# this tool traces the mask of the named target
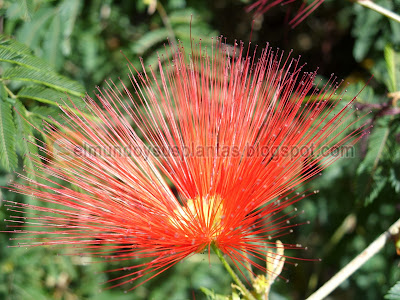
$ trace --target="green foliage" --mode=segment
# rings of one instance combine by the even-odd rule
[[[57,90],[77,96],[84,96],[84,91],[79,84],[64,77],[55,73],[44,72],[36,70],[31,70],[26,68],[20,67],[14,67],[6,70],[3,75],[3,79],[17,81],[24,81],[41,84]]]
[[[83,108],[85,102],[80,98],[73,95],[69,95],[65,93],[52,89],[39,86],[29,86],[23,88],[18,92],[17,97],[24,99],[32,99],[44,103],[56,106],[60,105],[64,105],[67,103],[71,102],[79,108]],[[58,87],[59,89],[63,87]]]
[[[390,130],[385,122],[380,122],[380,124],[373,129],[372,133],[369,137],[368,148],[367,154],[357,170],[358,175],[359,195],[359,200],[364,200],[367,205],[378,197],[380,192],[384,187],[386,183],[386,177],[382,176],[383,167],[380,162],[386,158],[385,154],[389,153],[386,149]]]
[[[156,44],[157,44],[164,41],[168,35],[168,30],[163,28],[159,29],[157,29],[149,32],[142,37],[142,38],[135,42],[135,43],[132,48],[133,52],[141,55]]]
[[[173,11],[168,16],[170,28],[158,28],[145,33],[143,36],[133,43],[131,48],[134,54],[142,56],[146,53],[144,63],[146,67],[150,65],[156,66],[159,58],[162,61],[169,59],[170,52],[165,52],[165,45],[168,37],[168,43],[176,45],[180,40],[186,50],[191,48],[190,35],[196,44],[201,38],[203,47],[212,45],[211,39],[203,39],[206,37],[217,36],[217,32],[212,30],[208,24],[194,11],[190,9],[183,9],[181,10]],[[192,19],[190,31],[188,29],[191,19]]]
[[[87,258],[72,257],[64,254],[60,256],[55,250],[47,248],[42,249],[13,247],[2,250],[1,253],[7,257],[0,262],[0,283],[0,294],[3,299],[56,299],[63,295],[67,298],[76,298],[78,293],[80,299],[94,299],[99,292],[98,286],[105,278],[103,274],[95,274],[100,268],[95,264],[88,264]],[[78,286],[81,280],[85,281],[85,285]],[[70,286],[77,286],[78,288],[69,289]],[[2,243],[6,243],[3,239]]]
[[[203,287],[202,286],[201,290],[207,297],[208,300],[229,300],[230,298],[228,296],[217,294],[213,291]],[[235,298],[231,298],[237,300],[237,299],[241,299],[236,295],[235,294]]]
[[[21,0],[19,1],[14,1],[16,2],[9,1],[5,1],[9,6],[7,10],[7,17],[11,19],[21,18],[26,21],[30,20],[31,17],[34,11],[34,0]]]
[[[354,3],[355,18],[354,26],[352,30],[355,39],[354,52],[353,50],[354,57],[357,61],[361,61],[367,57],[367,55],[372,53],[377,50],[382,53],[388,41],[394,44],[400,44],[400,24],[374,11]],[[390,10],[395,11],[400,4],[400,0],[378,0],[376,3]]]
[[[32,55],[29,49],[30,48],[26,48],[21,44],[15,41],[6,38],[2,35],[0,45],[0,57],[1,61],[3,61],[22,66],[28,69],[33,69],[37,71],[50,71],[53,69],[49,65],[42,60]]]
[[[5,62],[2,66],[4,71],[1,75],[0,89],[1,93],[0,126],[0,168],[10,172],[18,167],[18,161],[17,152],[23,159],[24,165],[32,171],[33,165],[28,156],[38,154],[37,146],[33,138],[33,133],[31,124],[35,122],[35,114],[30,112],[24,104],[25,103],[34,109],[31,104],[27,102],[32,100],[55,106],[61,105],[70,102],[78,108],[83,108],[83,102],[81,98],[84,94],[84,89],[81,84],[57,73],[51,65],[43,60],[35,56],[29,48],[17,41],[0,35],[0,62]],[[18,84],[18,81],[23,81],[23,84]]]
[[[384,52],[387,69],[388,74],[389,76],[387,84],[386,84],[388,88],[389,92],[395,92],[400,90],[400,53],[395,51],[389,43],[385,48]]]
[[[387,295],[385,295],[385,299],[395,300],[399,300],[400,298],[400,281],[399,281],[390,289]]]
[[[38,149],[35,144],[33,136],[33,130],[32,125],[28,123],[27,119],[28,119],[27,111],[23,104],[17,98],[14,106],[15,108],[14,119],[16,127],[16,136],[18,136],[16,147],[17,151],[23,158],[24,167],[25,171],[30,170],[30,171],[34,170],[34,166],[31,157],[35,157],[38,153]],[[33,179],[37,179],[33,173],[29,172],[28,175]]]
[[[0,165],[8,171],[14,170],[17,166],[16,144],[15,143],[16,132],[12,116],[12,106],[7,100],[7,94],[4,85],[0,83],[0,145]]]
[[[35,53],[40,52],[47,62],[58,71],[61,67],[64,59],[62,53],[66,54],[70,54],[71,50],[71,43],[70,39],[75,25],[76,19],[83,3],[78,0],[59,1],[58,5],[52,6],[44,1],[25,0],[26,3],[30,2],[29,9],[25,9],[26,6],[22,5],[18,6],[12,5],[6,11],[14,10],[15,17],[11,19],[16,23],[11,22],[12,25],[18,23],[18,16],[22,18],[23,15],[30,15],[25,20],[26,22],[17,30],[16,35],[18,39],[30,47],[34,49]]]
[[[400,177],[398,173],[400,158],[400,148],[396,139],[400,132],[400,121],[396,114],[391,115],[389,111],[388,115],[384,115],[378,118],[374,117],[372,121],[373,128],[371,134],[367,140],[368,146],[366,154],[363,160],[360,164],[357,170],[358,199],[366,204],[369,204],[379,197],[385,189],[394,191],[393,196],[389,196],[390,198],[399,196],[399,191]],[[384,53],[385,58],[387,74],[385,74],[383,82],[387,85],[387,90],[393,94],[400,90],[400,79],[399,75],[400,67],[399,53],[394,50],[390,45],[386,45]],[[378,105],[379,110],[373,114],[385,114],[386,105]],[[377,100],[371,103],[379,103]],[[389,108],[391,104],[389,101]]]

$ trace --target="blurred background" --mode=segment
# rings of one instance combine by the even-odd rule
[[[369,82],[354,104],[362,114],[371,111],[365,121],[374,126],[370,134],[361,140],[352,158],[342,158],[304,188],[318,189],[320,193],[303,200],[296,206],[305,213],[298,217],[298,222],[312,222],[297,228],[293,234],[284,238],[284,242],[301,244],[308,247],[307,251],[296,251],[295,257],[310,259],[321,258],[323,261],[299,261],[297,268],[288,265],[282,274],[290,282],[278,281],[272,288],[271,299],[303,299],[325,282],[397,220],[400,214],[400,111],[399,107],[400,75],[400,24],[393,21],[352,1],[340,0],[327,0],[309,17],[293,30],[287,23],[301,1],[293,2],[290,13],[287,6],[277,6],[259,17],[245,11],[252,0],[135,0],[82,1],[78,0],[0,0],[0,29],[3,35],[0,40],[0,117],[0,186],[7,186],[11,180],[20,180],[15,172],[22,172],[33,164],[24,155],[39,151],[28,142],[32,135],[42,138],[26,121],[39,127],[49,115],[59,119],[58,99],[68,93],[78,106],[85,91],[92,95],[96,86],[102,86],[105,79],[127,80],[127,62],[121,50],[135,66],[140,67],[139,57],[143,58],[145,66],[157,64],[157,53],[165,53],[163,44],[179,40],[189,46],[189,26],[192,15],[192,37],[206,45],[211,43],[210,37],[225,35],[228,45],[238,40],[248,42],[253,25],[252,43],[263,47],[268,41],[272,47],[294,52],[293,56],[301,55],[306,71],[317,70],[323,82],[333,74],[344,81],[341,87],[348,90],[343,98],[351,99]],[[230,278],[215,256],[209,262],[207,253],[193,256],[129,293],[124,293],[125,287],[110,289],[103,282],[117,275],[102,272],[117,267],[117,263],[92,263],[90,258],[69,256],[68,251],[49,247],[21,248],[8,247],[16,244],[11,233],[0,233],[0,299],[202,299],[208,298],[199,288],[204,287],[219,294],[231,295]],[[398,241],[394,240],[333,292],[329,299],[381,299],[400,278]],[[34,199],[1,189],[0,198],[34,204]],[[400,12],[400,0],[378,0],[374,2],[394,11]],[[9,212],[3,204],[0,209],[0,220],[7,219]],[[0,222],[0,230],[7,230],[5,222]],[[15,114],[13,107],[18,108],[22,115]]]

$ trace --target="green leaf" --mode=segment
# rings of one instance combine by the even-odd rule
[[[18,138],[16,142],[16,148],[19,153],[23,156],[24,166],[29,170],[34,170],[34,166],[32,160],[29,158],[38,154],[38,149],[35,143],[32,130],[32,127],[27,120],[28,119],[25,107],[19,100],[16,100],[15,105],[14,104],[15,110],[14,117]],[[33,173],[28,172],[28,176],[33,179],[36,179]]]
[[[215,292],[208,289],[204,287],[201,287],[200,289],[207,297],[207,299],[212,300],[228,300],[229,298],[229,297],[222,295],[216,294]]]
[[[0,35],[0,47],[4,48],[8,48],[18,53],[22,53],[24,54],[31,55],[32,53],[31,49],[27,46],[25,44],[21,43],[14,39],[11,39],[4,35]]]
[[[133,44],[132,49],[133,52],[141,55],[142,54],[146,52],[147,50],[161,42],[166,40],[169,34],[167,29],[162,28],[160,29],[155,29],[157,30],[150,31],[144,35],[138,40]]]
[[[374,11],[361,7],[357,7],[356,9],[363,12],[358,13],[352,30],[353,36],[357,37],[353,50],[353,54],[356,60],[356,61],[360,62],[365,58],[372,46],[375,41],[374,37],[378,34],[382,24],[381,24],[384,17]]]
[[[48,63],[34,56],[29,53],[19,51],[18,48],[14,48],[13,45],[7,45],[5,42],[3,43],[0,42],[0,61],[4,61],[12,64],[16,64],[22,66],[26,68],[37,70],[45,70],[53,72],[54,70]]]
[[[85,40],[85,44],[79,44],[80,49],[82,53],[83,62],[83,66],[86,70],[90,71],[94,71],[99,69],[98,68],[100,64],[104,65],[104,61],[102,64],[99,60],[99,55],[98,51],[99,49],[98,40],[93,33],[86,32],[81,34],[80,39]]]
[[[169,15],[168,15],[170,23],[174,26],[175,25],[184,24],[189,25],[192,20],[192,25],[196,26],[200,21],[201,23],[201,16],[197,13],[195,9],[189,8],[185,8],[187,9],[182,9],[171,11]]]
[[[64,29],[63,36],[64,34],[63,45],[62,50],[64,55],[69,55],[71,52],[71,48],[70,37],[74,29],[75,23],[81,8],[82,1],[78,0],[64,0],[60,6],[60,14],[64,21]]]
[[[379,173],[376,173],[371,176],[370,177],[365,186],[367,188],[369,188],[370,193],[364,196],[364,204],[366,205],[370,204],[378,198],[380,194],[384,189],[388,181],[386,177],[385,177]],[[368,189],[365,190],[368,191]]]
[[[21,18],[25,20],[25,21],[29,21],[31,18],[33,12],[34,6],[33,0],[20,0],[11,4],[9,8],[7,10],[7,18],[12,19],[16,19]]]
[[[347,86],[343,84],[343,87],[346,91],[346,93],[341,97],[343,102],[347,102],[350,101],[357,95],[356,101],[360,103],[379,103],[379,98],[375,96],[374,90],[371,86],[367,85],[363,82],[362,81],[358,81],[358,82],[351,84]]]
[[[385,295],[385,299],[396,300],[400,300],[400,281],[399,281],[389,290],[388,294]]]
[[[384,53],[389,78],[387,86],[388,86],[389,92],[395,92],[400,90],[400,57],[399,53],[396,53],[391,45],[387,45],[385,48]]]
[[[56,119],[60,114],[61,113],[60,110],[56,109],[52,107],[46,106],[34,106],[28,113],[28,114],[31,113],[47,117],[50,116]]]
[[[25,22],[17,32],[16,37],[19,41],[23,41],[27,45],[32,48],[36,48],[41,41],[42,35],[46,34],[47,30],[43,30],[48,23],[50,18],[54,15],[57,10],[55,9],[43,6],[32,16],[32,20],[29,22]]]
[[[384,151],[389,137],[390,130],[387,125],[382,124],[382,126],[375,126],[369,138],[368,149],[366,156],[357,169],[358,178],[357,179],[358,190],[359,188],[358,197],[366,204],[368,204],[375,200],[384,187],[387,181],[387,178],[380,176],[382,169],[380,163],[385,153]]]
[[[53,119],[61,123],[61,124],[65,122],[64,121],[60,116],[60,110],[58,110],[52,107],[40,106],[36,106],[29,111],[27,111],[27,115],[29,116],[29,119],[33,127],[37,129],[41,135],[41,131],[43,128],[43,121],[46,121],[51,123]]]
[[[367,170],[370,174],[374,173],[377,168],[379,163],[382,158],[384,151],[385,146],[389,136],[390,129],[387,127],[375,126],[369,138],[368,151],[366,156],[359,168],[357,172],[360,173]]]
[[[396,137],[400,134],[400,124],[391,116],[383,116],[377,120],[369,139],[368,144],[368,150],[364,159],[357,170],[357,186],[358,190],[357,194],[360,199],[363,199],[365,204],[370,203],[381,195],[387,190],[391,193],[390,197],[398,198],[400,189],[400,174],[398,173],[400,158],[400,151]]]
[[[396,193],[400,194],[400,172],[398,168],[391,168],[389,174],[389,181],[391,185],[395,191]]]
[[[12,116],[12,109],[10,104],[6,100],[7,96],[6,92],[2,83],[0,83],[0,163],[3,168],[9,172],[13,170],[17,167],[18,161],[16,152],[15,137],[16,135],[15,128]]]
[[[3,76],[4,79],[25,81],[37,83],[50,87],[54,89],[74,95],[80,97],[84,97],[84,88],[77,82],[69,79],[61,75],[54,73],[47,72],[43,72],[36,70],[28,69],[21,67],[15,67],[6,70]]]
[[[57,14],[54,16],[46,35],[44,36],[43,51],[43,57],[53,66],[58,70],[61,65],[62,61],[61,50],[60,52],[62,25],[60,16]]]
[[[30,20],[30,19],[32,15],[34,6],[33,4],[33,0],[20,0],[20,5],[21,9],[23,12],[25,19],[26,20]]]
[[[169,0],[168,3],[168,9],[172,11],[169,15],[170,20],[171,22],[171,15],[172,13],[181,9],[185,7],[186,5],[186,0]]]
[[[21,89],[17,95],[18,98],[26,98],[31,99],[58,107],[60,105],[65,106],[66,104],[70,106],[72,101],[78,109],[83,109],[85,104],[82,98],[66,94],[62,92],[52,89],[44,87],[38,86],[33,86],[29,87],[25,87]]]
[[[176,35],[180,40],[185,41],[190,41],[190,37],[196,41],[201,40],[201,43],[204,47],[204,45],[211,46],[213,43],[213,39],[212,41],[211,37],[217,36],[217,32],[209,30],[209,29],[204,26],[193,27],[191,28],[193,29],[189,30],[187,25],[179,25],[174,28],[174,31]],[[185,49],[190,49],[189,44],[185,45]]]
[[[59,117],[61,113],[59,109],[56,109],[52,107],[40,106],[35,106],[27,113],[32,115],[33,120],[31,120],[35,122],[38,120],[36,120],[37,118],[40,122],[45,119],[50,117],[53,118],[63,124],[63,120]],[[42,125],[37,123],[40,129]]]

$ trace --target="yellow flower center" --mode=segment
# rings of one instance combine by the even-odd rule
[[[196,233],[201,232],[205,238],[211,242],[215,240],[222,231],[223,207],[223,203],[222,198],[218,195],[202,197],[197,196],[193,199],[189,199],[184,206],[179,207],[175,212],[177,217],[178,224],[174,221],[174,226],[182,229],[187,232],[188,228],[193,228]]]

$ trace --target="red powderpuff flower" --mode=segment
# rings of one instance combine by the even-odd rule
[[[293,28],[299,24],[306,18],[324,2],[324,0],[314,0],[309,4],[307,6],[307,1],[302,0],[302,3],[293,19],[288,24]],[[297,1],[295,0],[259,0],[254,3],[248,6],[247,11],[252,11],[254,10],[256,14],[263,14],[272,8],[278,5],[287,5]]]
[[[236,267],[252,265],[265,272],[266,268],[251,258],[267,259],[275,256],[276,241],[297,225],[289,222],[297,213],[285,209],[311,192],[295,193],[297,189],[340,156],[334,155],[341,146],[352,146],[364,132],[360,127],[345,134],[355,121],[351,102],[338,109],[341,95],[336,93],[338,86],[333,78],[319,89],[314,85],[316,73],[303,73],[299,60],[267,47],[251,56],[242,43],[229,47],[217,38],[208,52],[200,44],[193,47],[188,57],[182,45],[166,47],[166,56],[174,59],[159,60],[157,69],[138,71],[130,64],[132,91],[121,82],[121,89],[111,81],[96,94],[97,101],[86,95],[86,111],[82,113],[73,105],[64,111],[65,122],[45,125],[46,144],[40,145],[43,155],[31,158],[39,171],[32,171],[39,179],[32,184],[12,184],[12,190],[37,198],[39,205],[8,202],[8,210],[18,213],[8,219],[9,226],[25,236],[17,236],[18,246],[60,245],[76,249],[76,254],[97,256],[117,261],[126,261],[127,267],[110,271],[126,271],[126,275],[110,280],[117,286],[146,277],[132,289],[157,275],[189,256],[214,246],[231,258]],[[134,259],[145,259],[146,263],[133,264]],[[297,248],[296,244],[284,244],[285,248]]]

